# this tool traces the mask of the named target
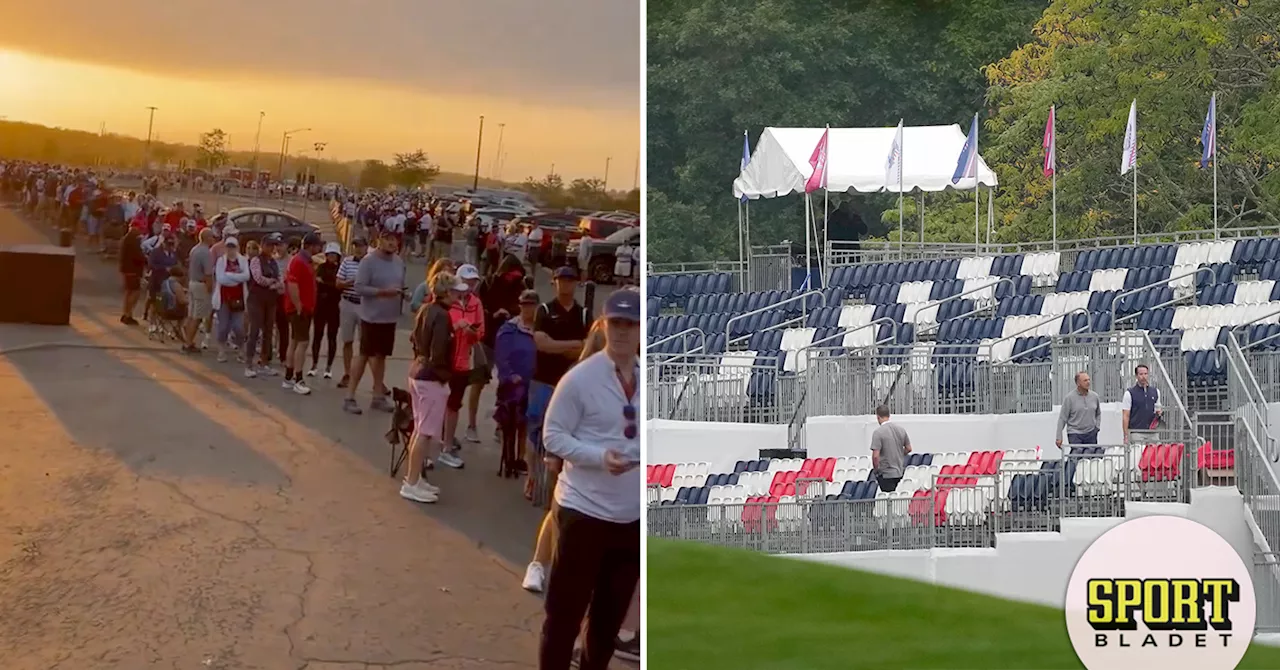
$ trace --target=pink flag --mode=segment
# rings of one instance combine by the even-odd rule
[[[1050,176],[1054,174],[1056,170],[1056,148],[1055,125],[1055,107],[1051,106],[1047,122],[1042,146],[1045,152],[1043,168],[1043,172],[1044,176]]]
[[[827,186],[828,146],[829,127],[824,133],[814,150],[809,161],[813,171],[805,186],[805,192],[810,193]]]

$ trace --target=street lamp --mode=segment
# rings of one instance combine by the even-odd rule
[[[312,131],[310,127],[291,130],[283,133],[280,154],[278,172],[279,180],[283,183],[283,172],[285,159],[288,149],[288,144],[291,136],[299,133]]]

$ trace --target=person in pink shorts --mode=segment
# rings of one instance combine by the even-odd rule
[[[434,299],[420,308],[416,316],[411,341],[414,357],[409,370],[409,382],[413,405],[415,432],[410,444],[409,467],[400,491],[402,497],[419,503],[435,503],[438,499],[439,489],[420,475],[426,459],[438,457],[446,407],[449,396],[449,384],[453,375],[454,334],[449,313],[450,306],[469,288],[455,274],[441,273],[434,277],[429,288]]]

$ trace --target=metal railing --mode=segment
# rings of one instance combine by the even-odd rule
[[[1265,450],[1262,440],[1267,423],[1266,415],[1260,413],[1266,408],[1257,404],[1253,391],[1247,387],[1247,377],[1243,372],[1247,364],[1233,334],[1229,334],[1224,347],[1229,368],[1228,381],[1228,392],[1235,428],[1233,444],[1237,486],[1259,532],[1267,545],[1264,549],[1273,552],[1280,548],[1280,480],[1277,476],[1274,463]]]
[[[646,525],[651,536],[683,539],[768,552],[794,554],[948,547],[994,547],[999,532],[1056,532],[1065,518],[1125,518],[1127,503],[1135,501],[1187,501],[1191,470],[1181,469],[1182,461],[1158,462],[1143,459],[1144,445],[1092,445],[1067,452],[1060,460],[1003,460],[994,475],[937,474],[922,482],[903,479],[896,492],[888,494],[870,489],[875,483],[805,481],[809,493],[790,497],[716,498],[713,492],[710,504],[680,504],[680,497],[688,498],[687,492],[662,502],[662,490],[651,493]],[[874,495],[873,499],[847,499],[849,490]]]
[[[798,393],[796,377],[777,374],[777,363],[761,363],[752,358],[729,355],[679,354],[668,357],[651,353],[647,359],[648,370],[645,387],[647,417],[694,421],[709,421],[743,423],[785,423],[793,413]],[[670,362],[678,356],[679,362]]]
[[[1081,252],[1093,249],[1155,244],[1173,244],[1217,241],[1228,239],[1262,238],[1280,235],[1280,225],[1218,229],[1217,233],[1211,229],[1140,234],[1136,241],[1132,235],[1060,240],[1055,243],[1047,240],[1027,242],[981,244],[962,243],[908,242],[900,243],[880,240],[846,241],[830,241],[827,246],[832,267],[852,264],[909,260],[1001,255],[1019,253],[1038,253],[1058,251],[1061,255],[1060,271],[1065,272],[1073,268],[1076,256]]]
[[[1189,277],[1196,277],[1202,272],[1208,272],[1212,283],[1216,282],[1216,277],[1211,269],[1206,266],[1200,266],[1193,270],[1164,280],[1153,282],[1144,286],[1123,292],[1113,298],[1110,309],[1111,327],[1114,331],[1118,322],[1135,318],[1142,312],[1138,311],[1120,318],[1117,322],[1116,314],[1118,306],[1122,299],[1129,296],[1138,294],[1150,289],[1170,285],[1171,282]],[[1176,304],[1180,301],[1195,297],[1196,293],[1194,289],[1189,295],[1177,296],[1170,300],[1148,309],[1158,309]],[[1191,285],[1195,286],[1194,279]]]
[[[734,324],[757,314],[773,311],[783,306],[797,301],[801,301],[801,315],[764,329],[760,332],[785,328],[798,320],[802,323],[806,319],[809,308],[809,301],[811,297],[818,296],[822,306],[826,306],[826,298],[822,290],[813,290],[730,318],[725,324],[726,347],[730,347],[735,344],[749,339],[752,334],[747,334],[735,339],[731,337],[733,323]]]

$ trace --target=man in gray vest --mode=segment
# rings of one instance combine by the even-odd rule
[[[1149,368],[1144,363],[1135,367],[1136,384],[1125,392],[1121,401],[1122,423],[1125,445],[1134,442],[1144,444],[1153,439],[1155,430],[1158,426],[1162,413],[1159,390],[1149,384]]]

